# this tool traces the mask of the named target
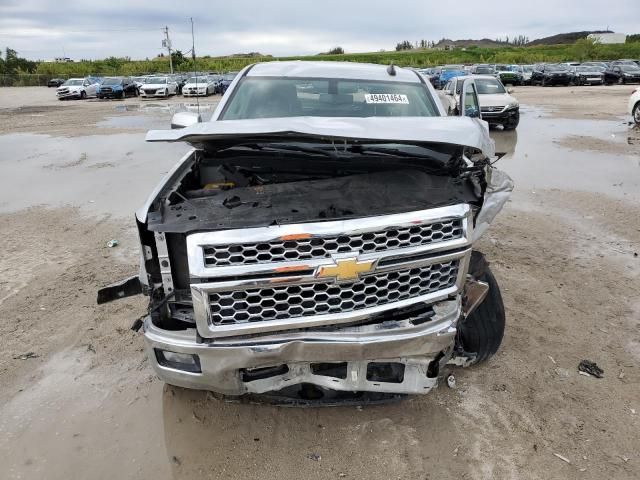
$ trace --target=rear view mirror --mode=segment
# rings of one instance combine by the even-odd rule
[[[202,123],[202,118],[198,113],[192,112],[178,112],[173,115],[171,122],[171,128],[176,129],[185,128],[198,123]]]

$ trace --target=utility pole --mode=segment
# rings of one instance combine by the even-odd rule
[[[169,31],[168,26],[166,26],[162,29],[165,35],[165,39],[163,39],[162,44],[163,47],[168,49],[169,58],[170,66],[170,73],[173,74],[173,68],[171,50],[171,41],[169,35]]]

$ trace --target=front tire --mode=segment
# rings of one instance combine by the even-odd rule
[[[86,92],[84,91],[82,91],[80,95],[80,99],[82,100],[86,99],[87,95],[86,97]]]
[[[618,80],[618,84],[620,85],[624,85],[626,82],[624,78],[625,77],[619,77]]]
[[[470,263],[469,273],[474,279],[485,282],[489,285],[489,290],[485,299],[468,317],[462,319],[459,323],[456,343],[464,352],[475,354],[475,364],[485,361],[495,354],[500,346],[504,335],[505,323],[505,312],[501,293],[497,282],[483,254],[473,250]]]
[[[634,121],[637,126],[640,126],[640,102],[639,102],[634,106],[633,113],[633,117]]]

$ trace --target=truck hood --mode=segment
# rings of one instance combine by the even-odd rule
[[[489,135],[485,124],[469,117],[369,117],[365,118],[319,117],[287,117],[280,118],[212,121],[193,125],[184,129],[168,130],[153,130],[148,132],[146,140],[152,142],[187,142],[194,146],[207,142],[223,142],[259,137],[280,137],[284,136],[314,138],[339,141],[350,140],[399,142],[419,144],[426,143],[438,143],[464,146],[481,150],[488,158],[495,154],[494,142]]]

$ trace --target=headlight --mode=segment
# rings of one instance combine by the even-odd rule
[[[507,107],[508,109],[517,108],[519,107],[519,103],[517,102],[512,102],[507,105]]]

